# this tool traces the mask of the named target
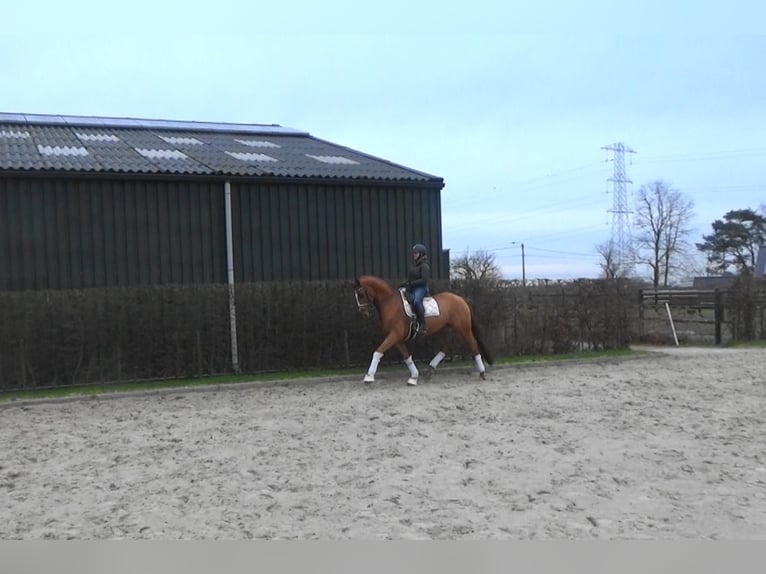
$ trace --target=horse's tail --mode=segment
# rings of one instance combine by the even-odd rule
[[[488,365],[492,366],[493,362],[492,357],[485,344],[482,336],[481,331],[476,321],[472,309],[471,312],[471,327],[473,335],[477,342],[480,351],[482,356]]]

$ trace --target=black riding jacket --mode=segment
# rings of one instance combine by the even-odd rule
[[[428,283],[430,276],[430,267],[427,256],[422,256],[417,263],[410,268],[408,273],[407,282],[408,289],[418,286],[424,286],[428,289]]]

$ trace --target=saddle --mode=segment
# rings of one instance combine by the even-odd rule
[[[415,337],[417,333],[416,325],[417,323],[417,317],[413,310],[412,303],[409,298],[406,287],[401,287],[399,290],[402,301],[405,314],[410,320],[409,332],[408,334],[407,341]],[[423,304],[425,313],[424,317],[440,316],[440,310],[437,302],[432,296],[426,296],[423,300]]]

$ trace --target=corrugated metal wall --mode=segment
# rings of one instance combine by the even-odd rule
[[[224,186],[221,181],[37,178],[0,178],[0,290],[55,289],[160,283],[222,283],[226,281]],[[362,274],[374,274],[389,279],[404,278],[409,262],[409,249],[414,242],[423,242],[430,248],[433,278],[447,278],[448,266],[441,254],[440,187],[351,186],[331,183],[236,183],[231,184],[234,225],[235,277],[238,282],[349,279]]]
[[[226,270],[224,202],[220,185],[208,183],[119,180],[111,181],[95,180],[21,178],[12,180],[0,178],[0,290],[56,289],[160,283],[189,283],[226,282]]]
[[[362,274],[372,274],[387,278],[405,277],[411,248],[414,242],[421,242],[438,251],[441,246],[440,209],[439,189],[354,186],[326,184],[292,185],[294,184],[239,184],[233,187],[235,266],[238,281],[350,279]],[[442,277],[442,259],[437,256],[432,264],[434,277]]]

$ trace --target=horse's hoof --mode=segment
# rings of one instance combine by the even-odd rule
[[[480,371],[480,379],[482,380],[486,380],[485,374],[486,373],[482,371],[481,373]]]
[[[366,374],[363,380],[364,383],[373,383],[374,381],[374,376],[372,375]]]
[[[412,377],[407,380],[407,384],[411,386],[416,386],[418,383],[418,379]]]

